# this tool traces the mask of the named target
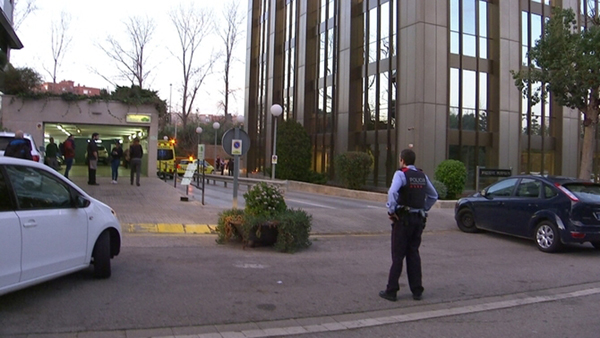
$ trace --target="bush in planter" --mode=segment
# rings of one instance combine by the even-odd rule
[[[231,239],[239,238],[251,247],[255,241],[265,242],[269,245],[273,243],[276,250],[284,252],[294,252],[300,249],[310,246],[309,234],[311,227],[312,217],[302,210],[287,209],[282,193],[274,186],[263,183],[259,183],[244,194],[246,205],[244,211],[237,209],[226,210],[219,214],[218,226],[216,230],[218,234],[217,243],[224,243]]]
[[[466,180],[467,172],[464,163],[457,160],[448,159],[441,162],[435,170],[435,179],[443,183],[447,188],[447,199],[455,199],[457,195],[460,195],[464,189]]]

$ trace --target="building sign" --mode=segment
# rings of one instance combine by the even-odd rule
[[[479,168],[479,176],[482,177],[508,177],[512,175],[512,170],[510,169],[495,169]]]
[[[151,123],[151,115],[141,114],[127,114],[126,117],[126,122],[135,123],[143,123],[147,124]]]

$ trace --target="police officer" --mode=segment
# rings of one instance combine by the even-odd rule
[[[427,176],[419,169],[414,166],[416,155],[412,149],[404,149],[400,156],[400,169],[395,172],[388,194],[387,206],[389,219],[393,221],[392,227],[391,240],[392,263],[389,274],[386,290],[380,291],[379,296],[387,300],[394,301],[398,300],[396,294],[399,289],[399,280],[402,270],[403,260],[406,256],[407,271],[409,286],[415,300],[421,300],[424,289],[422,285],[421,260],[419,253],[419,248],[426,219],[426,212],[431,208],[438,198],[438,194]]]

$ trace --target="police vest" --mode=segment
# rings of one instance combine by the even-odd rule
[[[399,189],[399,199],[398,204],[400,205],[409,207],[415,209],[424,209],[426,194],[425,189],[427,185],[426,175],[421,170],[412,170],[408,168],[402,168],[401,170],[404,174],[406,178],[406,184]]]

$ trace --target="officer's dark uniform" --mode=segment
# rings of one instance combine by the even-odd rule
[[[423,172],[411,165],[400,169],[404,177],[399,173],[395,175],[389,193],[397,192],[397,200],[389,207],[396,211],[389,216],[397,215],[392,226],[392,264],[389,275],[386,290],[379,293],[381,297],[390,300],[396,300],[396,293],[400,288],[398,281],[402,272],[402,262],[406,256],[406,270],[410,289],[415,299],[420,299],[424,289],[421,280],[421,258],[419,254],[419,248],[426,219],[425,211],[431,207],[437,198],[437,193]],[[394,209],[393,204],[398,204]],[[393,190],[399,186],[398,190]]]

